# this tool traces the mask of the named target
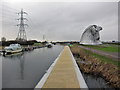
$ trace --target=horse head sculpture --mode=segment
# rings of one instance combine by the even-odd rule
[[[86,28],[82,35],[80,42],[80,44],[89,45],[98,45],[103,43],[100,41],[100,38],[99,31],[103,30],[102,29],[102,27],[95,25],[91,25],[87,28]]]

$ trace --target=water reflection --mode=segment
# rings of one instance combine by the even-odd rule
[[[17,53],[4,56],[6,58],[13,60],[18,60],[19,62],[20,70],[20,74],[22,75],[20,75],[22,80],[24,80],[24,65],[25,57],[26,53],[20,52],[21,53]]]
[[[34,88],[36,84],[37,84],[44,74],[45,72],[57,57],[64,47],[62,46],[57,45],[52,48],[44,48],[36,49],[32,51],[21,53],[14,54],[12,55],[8,55],[4,57],[2,57],[3,62],[2,65],[3,68],[2,69],[3,73],[2,71],[3,78],[2,76],[3,80],[2,82],[3,84],[3,88]]]
[[[24,77],[24,64],[25,58],[25,54],[24,54],[19,58],[20,62],[20,68],[21,78],[23,81]]]
[[[23,54],[23,52],[19,52],[21,53],[17,53],[4,56],[6,58],[11,58],[12,60],[16,60],[16,58],[20,58]]]
[[[89,88],[101,88],[101,90],[105,89],[104,90],[106,89],[115,90],[113,87],[107,84],[105,83],[107,83],[103,78],[92,75],[88,74],[82,72],[82,74]],[[91,82],[92,80],[92,84]]]

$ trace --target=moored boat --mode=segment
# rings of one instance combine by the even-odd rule
[[[10,44],[9,46],[4,48],[3,53],[3,55],[16,53],[22,52],[22,48],[23,49],[20,44]]]
[[[49,42],[47,45],[48,48],[51,48],[52,46],[51,42],[50,44]]]

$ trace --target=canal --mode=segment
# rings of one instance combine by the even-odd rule
[[[60,53],[63,50],[64,46],[56,45],[51,48],[46,48],[48,47],[36,49],[32,50],[34,51],[30,51],[22,53],[20,53],[15,55],[5,56],[7,57],[2,57],[2,88],[34,88],[48,69],[49,67],[54,61]]]
[[[115,88],[108,84],[107,83],[102,77],[94,76],[96,75],[87,74],[83,72],[81,72],[88,87],[88,88],[92,90],[93,89],[107,90],[109,89],[110,90],[115,90]]]
[[[46,48],[48,47],[35,49],[33,51],[29,51],[22,53],[17,54],[4,57],[2,57],[2,88],[34,88],[48,69],[50,66],[58,56],[62,50],[63,50],[64,46],[56,45],[51,48]],[[100,77],[95,76],[88,74],[86,74],[82,72],[82,74],[89,88],[89,89],[96,88],[108,89],[115,90],[112,86],[108,85],[106,81]]]

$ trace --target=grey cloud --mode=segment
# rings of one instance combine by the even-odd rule
[[[101,31],[101,39],[104,40],[117,40],[117,30],[118,32],[117,26],[118,22],[117,24],[118,11],[117,13],[118,6],[117,8],[117,2],[94,2],[88,3],[90,2],[85,3],[87,2],[81,3],[83,2],[40,2],[36,3],[34,2],[32,3],[18,3],[11,5],[7,4],[8,6],[14,8],[15,6],[17,10],[20,10],[22,8],[26,11],[28,12],[28,16],[24,16],[26,17],[30,17],[32,21],[28,21],[28,24],[31,26],[26,30],[27,34],[27,37],[30,39],[35,39],[42,40],[42,35],[44,34],[46,35],[46,39],[51,41],[52,40],[80,40],[81,35],[85,28],[91,24],[96,24],[101,25],[104,29],[105,30]],[[3,35],[5,35],[5,37],[9,37],[4,33],[8,33],[9,32],[10,34],[9,38],[14,38],[18,35],[15,34],[19,31],[11,30],[16,28],[9,28],[12,23],[9,25],[4,25],[5,27],[3,31]],[[12,34],[10,31],[15,31],[13,37]],[[10,18],[9,23],[11,20]]]

